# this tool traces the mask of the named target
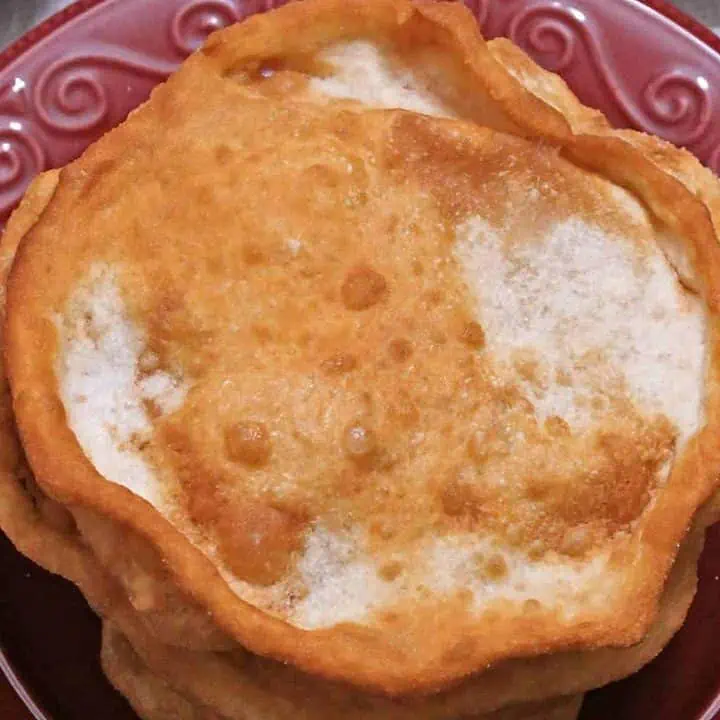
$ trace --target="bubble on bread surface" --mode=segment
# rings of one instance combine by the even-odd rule
[[[405,338],[398,338],[391,340],[388,347],[391,358],[398,363],[403,363],[412,357],[414,350],[412,342]]]
[[[378,442],[375,434],[372,428],[365,423],[359,421],[351,424],[345,429],[343,437],[343,448],[348,457],[354,461],[359,462],[366,461],[374,455],[378,448]]]
[[[247,466],[263,466],[269,461],[272,453],[272,442],[268,428],[264,423],[255,421],[240,421],[226,428],[225,435],[225,445],[228,455],[232,460]]]
[[[560,418],[576,429],[591,421],[591,398],[600,384],[623,383],[632,401],[646,412],[663,412],[676,426],[681,438],[688,438],[703,423],[703,369],[705,354],[705,316],[699,299],[687,294],[662,251],[648,244],[640,249],[634,240],[611,235],[577,218],[560,221],[549,231],[524,243],[515,243],[477,216],[457,228],[456,256],[462,265],[466,281],[477,301],[477,313],[486,335],[487,346],[502,359],[519,349],[530,348],[540,354],[552,380],[548,388],[541,392],[530,382],[523,383],[541,419]],[[558,382],[563,376],[572,378],[571,382]]]
[[[365,265],[358,265],[347,272],[340,291],[342,301],[347,309],[357,311],[367,310],[381,302],[388,290],[388,284],[384,275],[372,268]]]
[[[109,480],[121,485],[154,504],[160,503],[155,473],[136,446],[152,433],[152,426],[146,407],[148,400],[165,415],[181,407],[187,388],[183,380],[159,369],[149,372],[141,370],[141,358],[145,351],[145,338],[128,317],[114,268],[99,264],[92,268],[85,280],[73,293],[68,303],[65,316],[57,321],[61,347],[56,368],[60,392],[70,426],[83,450],[100,473]]]
[[[358,364],[356,356],[351,353],[341,351],[331,355],[321,362],[321,369],[328,375],[343,375],[351,372],[356,368]]]
[[[478,350],[482,349],[485,344],[485,334],[481,325],[473,320],[464,325],[460,335],[461,341],[471,348]]]
[[[326,77],[313,77],[310,82],[310,88],[319,94],[334,98],[356,100],[369,107],[402,109],[439,117],[454,117],[454,112],[424,86],[421,80],[409,69],[397,64],[375,44],[361,39],[331,46],[320,54],[320,58],[333,66],[334,72]]]

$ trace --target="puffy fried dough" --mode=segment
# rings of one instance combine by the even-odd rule
[[[645,640],[633,648],[556,655],[525,661],[511,661],[488,671],[453,691],[418,701],[400,703],[351,691],[344,687],[315,680],[291,668],[266,661],[239,650],[233,653],[203,653],[170,648],[155,640],[136,624],[125,624],[131,644],[151,670],[169,679],[172,685],[186,696],[230,718],[240,718],[252,708],[262,718],[289,718],[302,707],[313,720],[329,720],[341,717],[359,718],[453,718],[501,708],[513,703],[538,701],[560,693],[578,693],[630,674],[655,656],[681,624],[694,593],[696,578],[695,568],[704,533],[700,525],[686,543],[671,576],[663,599],[661,616]]]
[[[264,720],[295,717],[304,701],[309,712],[312,707],[327,708],[328,717],[374,718],[387,717],[408,720],[419,717],[450,718],[496,708],[514,702],[541,700],[554,694],[580,692],[628,674],[653,657],[680,625],[694,591],[695,566],[701,532],[696,533],[680,557],[664,595],[661,615],[649,637],[636,648],[511,662],[490,671],[451,694],[427,701],[427,705],[398,706],[366,698],[364,705],[354,693],[343,698],[343,692],[330,685],[326,686],[275,664],[253,658],[239,650],[234,655],[208,654],[204,660],[195,653],[164,647],[126,597],[126,591],[111,579],[81,540],[70,514],[36,488],[24,465],[7,403],[1,403],[0,442],[0,523],[19,550],[47,568],[75,582],[95,609],[132,636],[144,652],[143,666],[151,660],[162,674],[171,674],[176,684],[199,702],[199,697],[221,715],[243,717],[246,711],[262,712]],[[54,188],[53,176],[40,179],[29,192],[8,229],[2,247],[4,272],[17,242],[34,221]],[[112,676],[116,685],[130,694],[128,682]],[[697,522],[710,522],[718,508],[712,508],[713,514]],[[141,709],[140,698],[134,699],[136,708]]]
[[[682,155],[678,155],[677,167],[673,167],[673,173],[686,183],[689,189],[710,206],[716,194],[715,180],[711,181],[699,171],[695,164]],[[72,524],[72,520],[61,508],[50,501],[45,500],[43,492],[34,492],[35,499],[41,503],[45,508],[44,512],[47,519],[59,527]],[[633,142],[644,149],[654,149],[656,153],[652,160],[657,160],[658,150],[657,146],[652,144],[648,145],[641,142],[639,138],[633,138]],[[575,680],[582,688],[582,674]],[[665,153],[671,160],[677,158],[671,153]],[[125,587],[133,588],[133,583],[130,579]],[[667,158],[659,153],[661,161],[665,162]],[[55,561],[51,560],[47,564],[53,565]],[[73,558],[73,553],[69,553],[68,557]],[[200,639],[199,644],[203,644],[204,640]],[[138,605],[142,607],[143,603],[139,601]],[[52,558],[52,551],[47,555]],[[677,615],[682,616],[682,610]],[[512,663],[507,666],[512,668]],[[617,667],[612,669],[617,672]],[[152,576],[152,570],[148,574]],[[138,554],[143,555],[142,551]],[[73,565],[72,561],[69,565]]]
[[[126,697],[139,716],[147,720],[223,720],[220,716],[208,709],[195,706],[172,689],[166,682],[146,668],[123,636],[108,623],[103,623],[103,629],[101,651],[101,661],[104,672],[115,688]]]
[[[46,210],[23,242],[9,282],[6,352],[16,417],[39,486],[66,505],[136,531],[154,547],[170,588],[178,587],[239,645],[320,676],[393,696],[436,692],[506,659],[637,643],[651,625],[677,549],[697,509],[716,489],[720,459],[716,339],[720,257],[709,204],[675,172],[685,157],[665,144],[610,129],[600,115],[581,107],[561,84],[504,43],[484,44],[470,15],[456,5],[318,0],[294,5],[221,32],[126,122],[66,168]],[[129,561],[118,568],[138,607],[155,601],[153,588],[137,587],[139,574]],[[102,524],[92,544],[102,557]]]
[[[104,623],[101,654],[103,669],[115,687],[128,698],[138,714],[147,720],[225,720],[222,716],[215,714],[209,709],[193,705],[173,689],[160,677],[154,674],[144,665],[127,640],[110,623]],[[570,698],[559,698],[544,703],[512,707],[502,711],[470,717],[467,720],[575,720],[582,704],[582,696]],[[297,717],[304,716],[301,709]],[[246,716],[250,720],[254,719],[250,716]]]

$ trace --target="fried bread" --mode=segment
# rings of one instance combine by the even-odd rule
[[[228,720],[205,707],[195,705],[178,693],[160,677],[154,674],[144,665],[125,637],[109,624],[104,623],[101,656],[104,671],[116,688],[129,700],[140,716],[148,720]],[[519,706],[488,714],[468,716],[468,720],[576,720],[583,699],[579,697],[559,698],[543,703]],[[254,720],[256,716],[244,714],[243,719]],[[257,716],[259,720],[264,720],[264,716]],[[303,717],[302,710],[297,715]]]
[[[717,503],[709,506],[696,520],[696,529],[679,558],[663,597],[660,614],[649,635],[636,648],[570,654],[505,663],[449,693],[401,708],[385,701],[352,695],[265,661],[252,660],[238,648],[224,660],[214,654],[178,653],[164,643],[190,648],[227,649],[226,643],[208,631],[207,620],[194,610],[188,598],[170,592],[151,549],[131,534],[75,508],[74,515],[42,492],[35,484],[25,464],[14,431],[9,399],[5,390],[0,435],[3,452],[0,456],[0,523],[20,550],[47,568],[76,582],[93,607],[111,622],[121,640],[104,646],[103,661],[109,676],[145,717],[174,708],[179,712],[217,712],[230,717],[250,711],[262,713],[264,720],[296,715],[299,709],[316,717],[320,707],[330,717],[450,718],[490,710],[519,702],[539,701],[561,693],[581,692],[630,674],[655,656],[681,624],[695,589],[695,569],[704,526],[717,516]],[[0,271],[4,279],[20,239],[33,225],[56,189],[57,173],[51,173],[36,180],[3,237]],[[128,645],[123,633],[130,635],[143,659]],[[122,658],[129,655],[138,659],[122,670]],[[169,680],[183,695],[168,687]]]
[[[456,6],[389,1],[340,3],[323,0],[295,5],[220,33],[125,123],[65,169],[46,209],[22,244],[10,276],[5,350],[16,419],[40,488],[69,507],[97,513],[149,540],[179,588],[242,646],[326,677],[392,695],[436,691],[508,658],[636,643],[649,629],[676,553],[697,509],[716,488],[718,465],[716,354],[718,241],[701,181],[691,188],[674,171],[686,158],[665,144],[615,130],[506,44],[484,44],[469,15]]]

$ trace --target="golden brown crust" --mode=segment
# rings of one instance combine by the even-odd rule
[[[600,651],[590,656],[576,655],[507,663],[460,688],[451,695],[438,697],[427,709],[428,717],[445,718],[500,706],[512,701],[539,699],[556,692],[582,691],[625,675],[653,657],[681,623],[693,592],[696,549],[681,557],[663,602],[663,614],[649,636],[640,646],[626,651]],[[2,424],[3,472],[0,483],[0,522],[19,549],[44,566],[76,582],[96,609],[117,622],[128,632],[141,633],[141,625],[131,621],[130,607],[98,568],[97,563],[79,543],[74,528],[58,528],[34,507],[28,488],[21,488],[14,451],[17,446],[9,416]],[[4,247],[10,256],[21,235],[41,210],[45,200],[39,187],[33,187],[15,218]],[[191,663],[186,674],[175,672],[176,683],[188,676],[194,680],[201,696],[212,702],[214,697],[202,693],[227,676],[225,672],[210,666],[213,682],[207,682]],[[159,668],[167,668],[174,653],[170,651],[148,655],[149,660],[157,662]],[[244,684],[231,675],[227,679],[227,693],[234,698]],[[718,517],[718,502],[708,507],[708,516],[696,520],[701,534],[702,524]],[[267,681],[272,695],[281,695],[280,686],[271,671]],[[328,686],[318,690],[322,705],[327,704]],[[409,717],[418,717],[421,708],[408,706]],[[338,716],[348,717],[348,708],[341,705]],[[309,688],[301,689],[304,698],[313,696]],[[291,677],[291,686],[295,686],[299,678]],[[241,699],[241,706],[245,711],[247,699]],[[403,718],[407,716],[390,713],[390,717]],[[229,713],[233,708],[220,703]],[[33,497],[42,498],[43,494],[38,491]],[[371,714],[380,717],[378,709]],[[262,664],[254,666],[261,671]]]
[[[343,690],[338,697],[333,687],[285,670],[263,660],[231,669],[244,653],[229,665],[210,663],[208,679],[199,665],[189,661],[195,654],[161,648],[156,626],[146,624],[80,541],[76,528],[53,520],[65,511],[34,487],[22,460],[7,400],[0,407],[7,410],[0,423],[0,524],[20,550],[47,568],[74,581],[95,609],[118,624],[124,633],[132,634],[139,646],[148,645],[143,663],[154,662],[163,673],[171,670],[176,683],[190,683],[191,693],[230,713],[236,712],[226,698],[235,698],[240,718],[245,716],[248,698],[256,698],[268,719],[285,717],[269,710],[257,692],[268,692],[282,705],[284,677],[306,700],[317,694],[320,706],[330,705],[330,717],[366,717],[388,717],[407,720],[421,715],[441,719],[496,708],[512,702],[538,700],[559,692],[579,692],[624,676],[651,659],[680,626],[694,591],[695,565],[705,524],[716,519],[720,509],[717,497],[696,520],[696,531],[685,545],[664,595],[661,615],[647,638],[639,646],[626,650],[604,650],[585,655],[576,653],[505,663],[458,688],[455,692],[400,709],[385,701],[375,709],[349,695],[349,705],[342,702]],[[34,184],[4,237],[2,273],[6,272],[17,244],[42,211],[55,186],[54,173]],[[129,543],[117,543],[117,529],[107,520],[105,528],[118,557],[99,549],[112,571],[128,561],[122,552]],[[131,534],[129,545],[135,549],[136,560],[154,552],[151,547],[142,550]],[[290,695],[291,718],[296,716],[298,699]],[[98,544],[97,532],[87,535],[92,547]],[[163,584],[162,578],[148,577],[148,581]],[[54,507],[48,517],[43,508]],[[241,687],[249,694],[238,697]],[[244,677],[251,671],[250,686]],[[155,561],[145,567],[157,568]],[[340,704],[329,703],[333,696]]]
[[[55,331],[39,309],[44,301],[37,293],[37,268],[52,261],[31,235],[22,248],[10,282],[7,358],[24,444],[42,487],[65,503],[92,508],[137,530],[157,546],[179,585],[212,612],[221,628],[254,651],[292,662],[309,671],[391,693],[435,690],[502,658],[567,649],[630,644],[640,639],[656,613],[658,597],[680,542],[695,511],[715,488],[720,451],[717,340],[718,278],[717,241],[707,204],[649,155],[634,135],[609,130],[597,115],[582,108],[558,83],[551,86],[552,106],[544,103],[536,85],[528,92],[506,68],[542,75],[501,44],[494,54],[478,40],[472,19],[455,5],[413,5],[399,0],[370,3],[326,1],[296,5],[272,15],[255,19],[217,35],[153,101],[157,112],[172,124],[174,88],[181,88],[182,73],[235,72],[249,59],[306,54],[336,39],[369,34],[395,43],[397,36],[408,38],[408,49],[420,37],[450,51],[444,67],[456,88],[471,83],[488,103],[458,107],[458,112],[489,127],[540,138],[561,148],[562,154],[634,191],[675,235],[686,239],[710,315],[712,354],[706,400],[706,427],[688,446],[653,505],[643,514],[636,538],[639,561],[625,588],[630,601],[601,618],[592,618],[559,636],[554,617],[493,617],[491,638],[471,627],[459,627],[454,611],[436,619],[437,638],[422,654],[395,647],[359,628],[339,627],[310,634],[287,626],[240,601],[219,577],[215,569],[147,504],[122,488],[105,483],[86,460],[66,422],[62,402],[49,388],[54,387]],[[94,199],[102,203],[103,173],[131,132],[127,125],[109,136],[64,173],[65,193],[95,186]],[[45,211],[48,224],[63,208],[56,196]],[[468,636],[459,653],[447,639]],[[651,143],[673,158],[675,151],[659,141]],[[139,125],[151,111],[145,108],[131,120]],[[427,618],[420,618],[415,633],[423,634]],[[305,32],[292,32],[301,24]]]
[[[211,617],[199,608],[173,584],[169,575],[156,553],[152,552],[141,539],[88,510],[79,508],[68,508],[80,540],[89,548],[101,566],[121,585],[131,604],[150,631],[160,641],[169,645],[192,649],[218,651],[231,649],[235,645],[213,622]]]

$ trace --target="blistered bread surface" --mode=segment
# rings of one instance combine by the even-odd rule
[[[66,169],[45,213],[22,245],[10,279],[7,357],[18,420],[34,471],[60,497],[124,521],[155,544],[182,588],[242,644],[309,670],[393,693],[438,687],[503,658],[551,650],[635,642],[651,620],[665,576],[693,512],[714,488],[717,464],[715,371],[717,239],[703,202],[585,109],[568,119],[573,97],[554,102],[521,86],[522,61],[494,57],[462,10],[385,1],[365,4],[310,1],[221,32],[140,110]],[[307,19],[315,30],[284,45],[279,38]],[[475,79],[477,107],[459,91]]]

